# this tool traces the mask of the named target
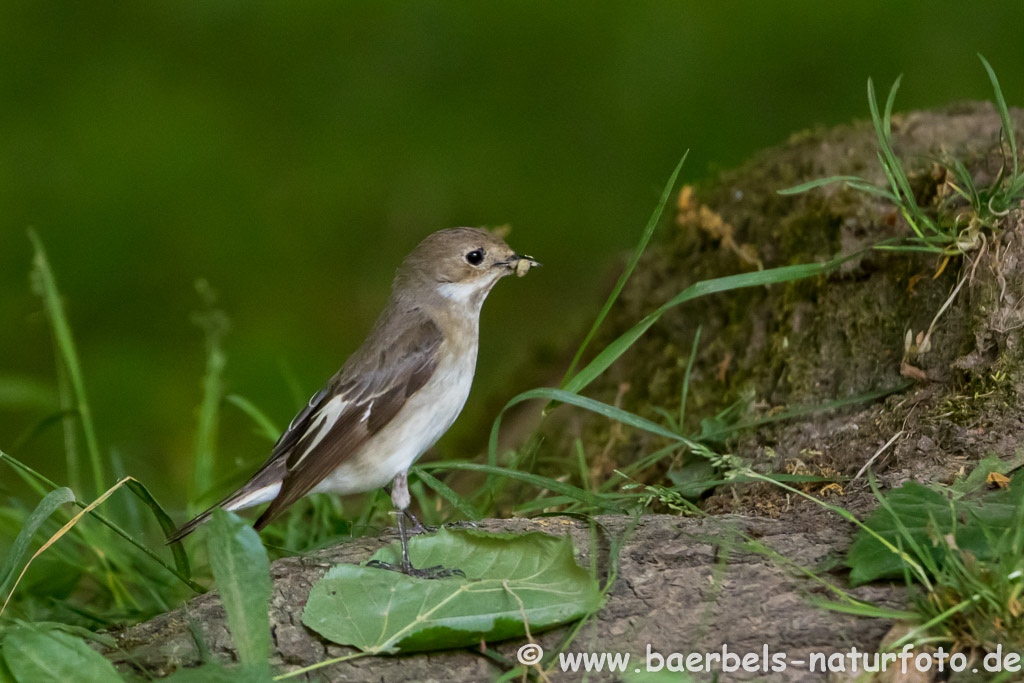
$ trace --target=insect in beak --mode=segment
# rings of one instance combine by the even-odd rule
[[[532,267],[540,267],[542,264],[538,262],[531,257],[526,255],[515,254],[509,261],[503,262],[519,277],[523,277]]]

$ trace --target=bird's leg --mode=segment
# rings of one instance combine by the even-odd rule
[[[409,508],[407,508],[401,512],[409,521],[413,523],[413,528],[411,531],[418,534],[423,533],[435,533],[439,528],[422,524],[420,520],[413,514]],[[385,491],[390,497],[392,494],[392,487],[390,484],[383,487]]]
[[[395,477],[392,488],[391,496],[398,515],[398,526],[402,550],[402,562],[400,566],[393,565],[375,560],[368,563],[369,566],[397,571],[419,578],[436,579],[454,576],[465,576],[463,571],[456,569],[447,569],[439,565],[424,569],[418,569],[413,566],[409,557],[408,544],[408,534],[405,526],[408,510],[411,500],[408,489],[407,472],[402,472]]]

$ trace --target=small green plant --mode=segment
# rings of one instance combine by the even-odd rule
[[[1010,651],[1024,647],[1024,475],[1011,480],[1005,475],[1024,463],[1024,453],[1006,461],[993,455],[982,460],[972,473],[949,486],[938,484],[927,486],[911,481],[883,496],[870,476],[871,486],[880,504],[864,522],[842,506],[831,504],[788,484],[798,479],[757,473],[732,456],[719,456],[727,480],[736,483],[759,481],[775,486],[833,512],[859,528],[846,559],[853,586],[887,578],[902,578],[912,592],[910,608],[901,611],[866,603],[750,538],[749,548],[820,583],[834,594],[832,600],[813,598],[811,602],[823,608],[870,618],[895,619],[915,626],[887,648],[897,649],[908,643],[918,646],[948,642],[958,649],[991,652],[999,645]],[[665,496],[661,487],[646,487],[645,502]],[[680,507],[699,515],[704,514],[687,500],[672,498]]]
[[[949,486],[907,483],[883,496],[876,488],[879,505],[862,526],[846,558],[853,585],[884,578],[902,578],[912,589],[911,613],[904,618],[918,625],[892,646],[933,642],[953,643],[957,648],[991,651],[999,644],[1012,651],[1024,646],[1024,477],[1018,476],[1010,480],[1002,474],[1009,466],[993,455],[983,460],[970,476]],[[984,490],[994,481],[1004,487],[990,492]]]
[[[841,181],[851,188],[891,201],[898,209],[914,234],[875,245],[879,249],[923,251],[951,255],[958,255],[979,247],[985,239],[984,232],[998,229],[1003,218],[1024,199],[1024,175],[1020,170],[1015,134],[1004,97],[994,71],[985,58],[979,54],[991,82],[1002,126],[1000,136],[1004,162],[994,180],[986,186],[979,188],[964,163],[949,156],[937,160],[955,181],[946,181],[952,191],[939,199],[934,207],[926,208],[919,204],[903,163],[894,151],[891,130],[892,107],[902,77],[897,79],[890,90],[884,109],[880,112],[873,83],[868,79],[868,100],[879,148],[878,158],[889,187],[879,187],[862,178],[854,176],[835,176],[814,180],[778,192],[785,195],[796,194]]]
[[[267,609],[271,593],[268,558],[257,534],[246,521],[229,512],[217,511],[212,518],[207,542],[213,571],[227,617],[228,627],[237,652],[240,666],[227,671],[216,661],[205,662],[201,667],[180,672],[167,680],[183,678],[192,681],[251,681],[255,683],[268,683],[272,680],[269,663],[271,636]],[[50,622],[10,620],[0,632],[0,680],[21,683],[56,680],[78,680],[99,683],[122,683],[136,677],[122,676],[104,656],[86,644],[85,639],[97,642],[111,649],[116,648],[116,641],[108,636],[92,633],[85,628]]]

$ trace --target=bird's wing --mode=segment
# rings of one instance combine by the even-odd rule
[[[280,492],[254,525],[259,531],[289,506],[309,492],[395,417],[410,396],[423,387],[436,370],[443,334],[433,319],[417,310],[404,314],[401,329],[377,331],[367,343],[374,355],[357,352],[341,372],[324,387],[295,418],[276,444],[268,464],[284,460],[287,465]],[[386,337],[387,343],[378,343]]]

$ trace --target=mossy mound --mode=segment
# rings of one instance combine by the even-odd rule
[[[1024,377],[1021,336],[1024,325],[1024,242],[1021,235],[1022,211],[1016,210],[979,248],[946,263],[932,254],[870,250],[827,277],[709,296],[670,311],[587,393],[657,421],[663,421],[659,408],[678,414],[687,360],[698,324],[703,328],[689,389],[686,427],[699,433],[700,421],[739,401],[751,419],[799,407],[811,408],[909,384],[886,399],[779,422],[740,434],[726,448],[766,469],[855,474],[882,444],[902,432],[873,469],[891,483],[912,476],[942,479],[989,452],[1011,456],[1023,431]],[[892,203],[838,184],[790,197],[777,192],[815,178],[855,174],[882,185],[885,181],[876,156],[877,140],[869,122],[848,127],[804,132],[742,166],[680,193],[675,219],[648,250],[594,346],[605,345],[654,308],[695,282],[753,269],[822,261],[910,232],[908,226]],[[964,163],[981,186],[995,178],[1004,159],[999,147],[1000,119],[989,104],[964,104],[937,111],[894,116],[893,144],[909,173],[920,205],[928,206],[949,190],[947,177],[936,159],[951,155]],[[642,433],[614,430],[603,420],[591,419],[583,431],[587,452],[606,452],[610,437],[620,440],[614,449],[616,464],[625,464],[658,445]],[[928,329],[961,277],[968,280],[935,324],[928,353],[907,357],[905,342]],[[731,493],[710,502],[711,507],[766,509],[763,501],[750,501]],[[1017,129],[1024,129],[1024,114],[1014,112]]]

